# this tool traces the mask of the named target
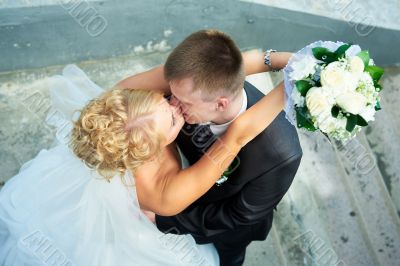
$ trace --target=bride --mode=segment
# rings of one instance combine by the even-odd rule
[[[283,84],[281,84],[233,121],[224,135],[214,143],[198,162],[187,168],[182,167],[180,156],[174,141],[184,122],[180,109],[169,104],[162,94],[150,91],[115,88],[105,92],[95,84],[76,66],[70,65],[63,70],[63,75],[52,77],[51,93],[52,107],[47,122],[57,126],[57,143],[53,148],[41,151],[34,159],[23,165],[19,173],[8,181],[0,193],[0,265],[7,265],[219,265],[218,256],[213,244],[197,245],[191,235],[162,234],[142,210],[167,216],[177,214],[209,190],[233,160],[241,148],[263,131],[283,109],[284,101]],[[74,116],[81,109],[79,117]],[[195,178],[201,173],[202,179]]]

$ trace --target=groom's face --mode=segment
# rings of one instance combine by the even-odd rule
[[[186,123],[191,124],[195,124],[209,122],[214,120],[219,113],[216,110],[216,101],[214,100],[207,101],[202,97],[201,90],[194,90],[194,83],[192,78],[185,78],[183,79],[170,81],[170,85],[172,96],[170,103],[173,105],[181,107],[182,113]]]

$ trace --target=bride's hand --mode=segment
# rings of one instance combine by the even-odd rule
[[[155,213],[150,211],[144,210],[141,211],[147,216],[147,217],[151,222],[155,224]]]

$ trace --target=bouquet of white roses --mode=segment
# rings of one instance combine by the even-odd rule
[[[378,82],[384,72],[382,68],[375,66],[367,50],[362,50],[359,46],[340,42],[318,41],[307,46],[292,56],[284,70],[286,102],[285,110],[286,116],[292,124],[296,124],[298,128],[304,128],[310,131],[319,130],[327,136],[340,140],[348,140],[356,135],[362,127],[367,126],[369,121],[373,121],[375,112],[380,109],[379,91],[382,89]]]

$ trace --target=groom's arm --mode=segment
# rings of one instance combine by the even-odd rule
[[[165,80],[164,73],[164,65],[160,65],[149,70],[126,78],[122,80],[115,85],[117,87],[135,89],[143,89],[157,91],[166,95],[170,95],[171,93],[169,84],[167,80]],[[270,67],[264,64],[264,53],[259,50],[251,50],[242,53],[245,69],[246,75],[248,75],[265,72],[272,71]],[[292,54],[288,52],[275,52],[270,54],[270,59],[273,69],[281,69],[285,67],[288,61]]]
[[[289,188],[298,169],[302,155],[301,150],[285,160],[275,167],[249,182],[241,191],[232,198],[221,201],[196,206],[188,209],[182,213],[174,216],[160,216],[156,215],[156,224],[159,230],[165,232],[173,232],[176,234],[185,234],[189,233],[194,236],[203,237],[211,237],[243,225],[251,225],[263,220],[271,213],[278,204]]]

